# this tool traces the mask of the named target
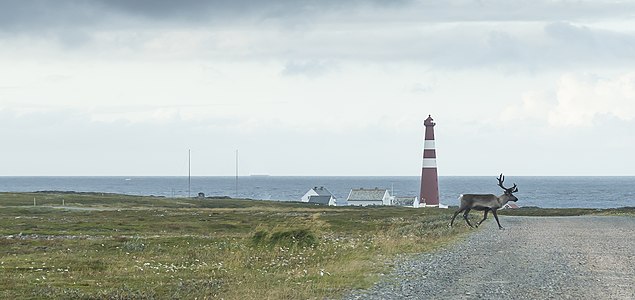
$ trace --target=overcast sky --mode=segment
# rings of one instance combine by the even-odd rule
[[[98,1],[0,0],[0,175],[187,175],[187,149],[192,149],[192,175],[234,175],[236,148],[240,154],[240,174],[301,175],[420,175],[425,118],[430,114],[435,118],[439,175],[605,175],[635,175],[635,2],[629,1],[482,0],[446,1],[233,0],[217,1],[126,0]]]

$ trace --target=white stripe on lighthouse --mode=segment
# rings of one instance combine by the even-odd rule
[[[437,168],[436,158],[424,158],[423,161],[422,167],[425,168]]]
[[[433,140],[425,140],[424,143],[424,150],[436,149],[435,148],[435,141]]]

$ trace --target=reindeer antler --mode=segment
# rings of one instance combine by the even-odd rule
[[[505,179],[502,173],[501,173],[497,179],[498,181],[498,186],[505,190],[506,192],[513,193],[518,191],[518,189],[516,183],[510,188],[507,188],[503,186],[503,183]]]
[[[497,179],[498,181],[498,186],[505,190],[506,190],[508,189],[503,186],[504,178],[503,174],[501,173]]]

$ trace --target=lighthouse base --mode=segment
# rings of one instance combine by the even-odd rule
[[[437,167],[425,167],[425,165],[422,169],[421,183],[420,196],[419,198],[422,203],[423,204],[436,206],[440,203],[439,198],[438,178],[437,171]]]
[[[424,203],[422,203],[417,207],[422,208],[439,208],[446,209],[450,207],[441,203],[437,204],[433,204],[429,205]]]

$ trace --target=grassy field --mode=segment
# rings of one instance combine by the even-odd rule
[[[350,289],[367,287],[389,268],[391,259],[396,255],[428,251],[455,240],[469,230],[464,226],[446,227],[452,211],[437,209],[416,209],[388,207],[364,208],[340,208],[315,206],[298,203],[221,199],[176,199],[88,193],[0,193],[0,299],[43,298],[86,299],[218,298],[231,299],[297,299],[335,297]]]
[[[469,230],[461,221],[453,228],[446,227],[454,209],[415,209],[391,207],[343,208],[316,206],[298,203],[223,199],[176,199],[88,193],[0,193],[0,299],[45,298],[80,299],[210,299],[283,299],[336,298],[347,290],[368,287],[390,268],[391,259],[398,255],[428,251],[458,239]],[[515,215],[581,215],[586,214],[635,215],[634,208],[607,210],[581,209],[548,209],[526,208],[500,213]],[[476,212],[471,218],[478,219],[482,216]]]

